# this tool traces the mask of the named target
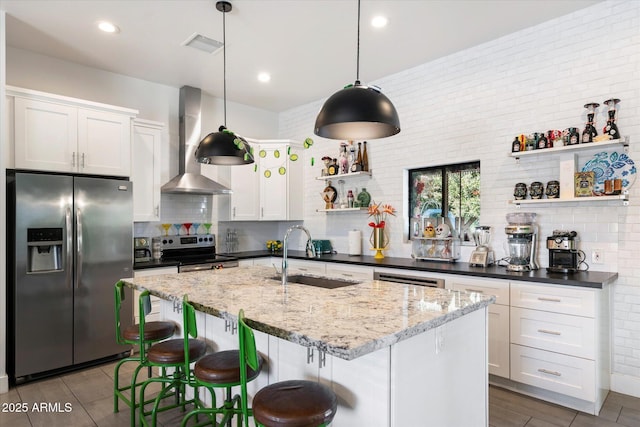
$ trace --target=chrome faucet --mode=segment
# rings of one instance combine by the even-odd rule
[[[294,229],[298,229],[303,230],[306,234],[308,238],[305,249],[308,257],[315,257],[316,255],[315,247],[314,247],[310,233],[304,226],[300,225],[294,225],[289,228],[286,232],[283,239],[283,251],[281,281],[283,288],[287,283],[287,262],[288,242],[288,238],[290,234]]]

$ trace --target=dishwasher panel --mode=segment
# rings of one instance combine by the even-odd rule
[[[407,275],[383,272],[376,271],[374,274],[374,280],[381,280],[391,282],[431,287],[438,288],[445,288],[445,280],[440,278],[433,278]]]

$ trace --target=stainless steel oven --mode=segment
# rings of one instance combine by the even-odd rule
[[[239,265],[237,258],[230,256],[216,254],[216,242],[215,235],[201,235],[163,236],[161,241],[162,247],[162,254],[161,259],[165,261],[178,261],[178,273],[236,267]]]

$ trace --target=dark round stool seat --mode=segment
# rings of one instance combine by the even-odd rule
[[[331,389],[322,384],[310,381],[298,380],[292,380],[272,384],[261,389],[254,397],[252,407],[255,420],[267,427],[314,427],[331,422],[337,410],[337,398]]]
[[[194,375],[202,382],[213,384],[240,384],[240,363],[239,350],[229,350],[210,354],[204,357],[197,362],[194,368]],[[247,381],[251,381],[257,377],[262,369],[263,359],[259,354],[259,365],[257,371],[247,367]]]
[[[150,347],[147,353],[148,360],[153,363],[170,365],[184,363],[185,359],[184,350],[184,338],[178,338],[161,342]],[[206,344],[203,340],[189,339],[189,359],[193,361],[197,360],[206,354]]]
[[[174,334],[176,327],[174,323],[162,321],[153,321],[151,322],[146,322],[144,326],[144,341],[149,342],[162,340],[170,337]],[[125,340],[132,341],[139,341],[140,337],[139,330],[139,325],[133,325],[126,328],[122,331],[122,335]]]

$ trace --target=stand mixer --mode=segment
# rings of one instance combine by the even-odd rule
[[[476,249],[471,254],[469,264],[473,266],[487,267],[494,264],[495,258],[493,250],[488,246],[491,236],[491,226],[477,226],[473,233],[473,237],[476,244]]]

